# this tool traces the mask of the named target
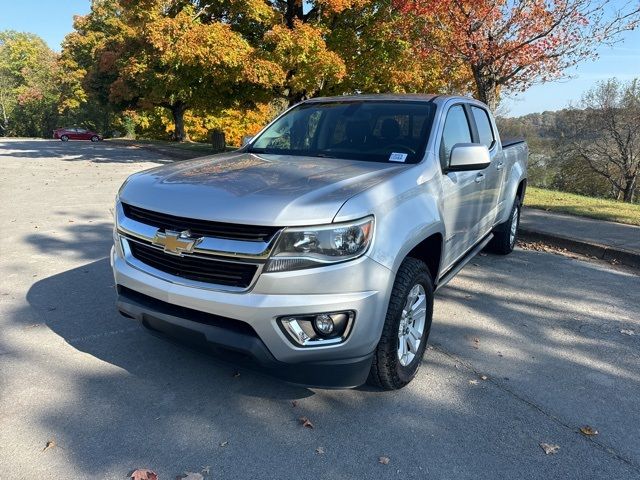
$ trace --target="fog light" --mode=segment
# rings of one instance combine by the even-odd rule
[[[345,341],[349,334],[355,319],[355,311],[344,311],[340,312],[309,314],[305,314],[278,318],[278,323],[284,332],[295,345],[306,347],[323,346],[335,344]]]
[[[333,332],[334,328],[334,324],[333,320],[330,316],[325,314],[322,314],[315,317],[314,322],[314,326],[317,331],[322,335],[329,335]]]

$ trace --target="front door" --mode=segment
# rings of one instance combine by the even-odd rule
[[[443,271],[449,267],[478,240],[479,221],[482,216],[482,205],[485,201],[484,194],[486,176],[480,171],[463,171],[461,172],[449,172],[443,175],[443,215],[446,232],[445,245],[445,252]],[[466,110],[462,104],[457,104],[449,108],[446,118],[439,151],[442,168],[446,169],[453,146],[459,143],[472,143],[472,137],[470,125]]]

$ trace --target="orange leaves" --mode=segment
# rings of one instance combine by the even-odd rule
[[[308,95],[312,95],[319,90],[328,82],[336,82],[342,79],[346,73],[346,67],[339,55],[328,49],[323,36],[324,32],[322,28],[296,20],[292,29],[282,25],[278,25],[266,33],[264,37],[265,42],[271,49],[264,54],[266,58],[275,63],[288,73],[288,85],[294,92],[304,92]]]
[[[417,28],[416,41],[423,54],[436,53],[444,55],[451,60],[465,62],[474,72],[477,92],[484,101],[495,101],[502,87],[512,91],[522,91],[535,82],[544,82],[562,76],[565,69],[590,56],[601,41],[611,37],[631,19],[605,20],[597,14],[598,8],[589,0],[517,0],[513,1],[473,0],[394,0],[395,6],[403,12],[403,23]]]
[[[232,31],[229,25],[218,22],[205,24],[193,19],[192,9],[185,9],[174,17],[161,17],[144,25],[144,31],[139,33],[144,35],[150,46],[158,56],[162,63],[169,65],[178,65],[206,69],[219,68],[236,68],[241,66],[252,49],[240,34]]]

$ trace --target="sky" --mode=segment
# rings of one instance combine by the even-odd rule
[[[507,98],[502,109],[509,116],[518,116],[530,113],[566,108],[572,102],[578,102],[583,93],[594,85],[598,81],[613,77],[623,80],[640,77],[640,29],[624,34],[622,42],[612,47],[602,47],[599,51],[599,58],[594,61],[588,60],[567,72],[572,78],[531,87],[525,93]],[[89,13],[90,0],[64,0],[60,1],[44,0],[0,0],[0,30],[9,29],[34,33],[43,38],[53,50],[59,51],[61,42],[66,34],[72,30],[73,15]]]

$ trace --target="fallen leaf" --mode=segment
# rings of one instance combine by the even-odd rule
[[[478,338],[474,338],[473,340],[474,344],[473,347],[474,349],[478,349],[479,347],[480,340]]]
[[[220,442],[219,446],[222,447],[226,447],[228,445],[228,441],[223,441],[221,442]]]
[[[315,451],[317,453],[315,454],[321,455],[325,453],[325,449],[322,447],[317,447]]]
[[[621,328],[620,333],[626,335],[631,336],[635,335],[635,331],[631,329],[622,329]]]
[[[313,429],[314,427],[313,423],[306,417],[300,417],[299,420],[303,427]]]
[[[478,380],[469,380],[469,384],[473,385],[477,385],[478,384]]]
[[[130,475],[130,480],[158,480],[158,476],[154,471],[146,469],[138,469],[133,471]]]
[[[378,461],[380,462],[378,463],[385,465],[389,464],[390,460],[390,458],[385,456],[380,456]]]
[[[55,448],[57,445],[54,439],[51,439],[46,442],[45,446],[42,451],[44,452],[45,451],[49,449]]]
[[[181,476],[176,477],[177,480],[202,480],[204,479],[203,475],[199,473],[190,472],[186,472]]]
[[[560,447],[557,445],[545,443],[539,443],[540,447],[542,448],[546,455],[553,454],[557,453],[559,451]]]
[[[489,378],[485,375],[481,375],[480,378],[482,380],[486,380]]]
[[[204,466],[200,468],[202,469],[201,470],[202,474],[207,475],[209,475],[211,467],[209,466]]]
[[[598,435],[598,431],[592,427],[588,425],[584,425],[586,426],[580,427],[580,432],[586,436],[593,436]]]

